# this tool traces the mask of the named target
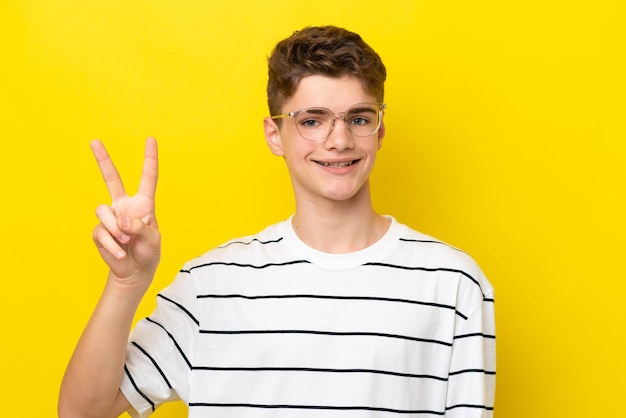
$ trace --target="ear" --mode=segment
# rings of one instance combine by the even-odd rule
[[[377,133],[378,137],[378,142],[377,149],[380,150],[382,146],[382,142],[385,135],[385,127],[384,120],[382,120],[381,123],[380,127]]]
[[[279,128],[274,120],[269,117],[265,117],[263,122],[264,126],[264,130],[265,138],[267,144],[270,150],[274,155],[279,156],[284,156],[284,151],[283,151]]]

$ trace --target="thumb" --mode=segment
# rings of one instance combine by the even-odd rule
[[[117,219],[117,225],[120,230],[123,233],[122,240],[123,241],[129,240],[131,236],[135,236],[141,239],[146,239],[150,240],[153,239],[159,235],[158,230],[146,224],[142,220],[125,216],[122,216]]]

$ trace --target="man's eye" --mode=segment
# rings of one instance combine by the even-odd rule
[[[360,116],[358,116],[351,119],[350,122],[351,125],[362,126],[366,125],[370,123],[370,121],[368,118]]]
[[[307,120],[302,120],[300,123],[301,126],[307,128],[313,128],[317,127],[321,125],[321,122],[317,120],[311,119],[305,119]]]

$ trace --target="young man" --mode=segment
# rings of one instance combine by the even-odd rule
[[[337,27],[310,27],[278,43],[269,60],[268,98],[271,116],[264,119],[265,138],[272,153],[285,159],[294,189],[296,211],[290,219],[271,226],[256,235],[233,240],[186,264],[171,285],[159,294],[157,311],[137,325],[128,340],[133,315],[155,272],[160,257],[160,237],[153,209],[157,177],[157,150],[155,140],[148,139],[141,184],[137,196],[127,197],[115,167],[99,141],[91,145],[114,203],[98,208],[94,240],[110,272],[103,295],[74,353],[62,385],[59,405],[60,417],[113,417],[127,411],[134,416],[146,417],[161,403],[179,398],[189,405],[189,417],[285,418],[376,417],[411,416],[492,417],[495,381],[495,339],[492,287],[472,259],[464,253],[375,212],[370,201],[369,177],[385,133],[383,91],[386,72],[381,59],[358,35]]]

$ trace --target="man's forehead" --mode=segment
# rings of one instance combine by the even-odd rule
[[[336,112],[344,111],[351,106],[358,103],[371,102],[376,102],[375,98],[368,92],[365,89],[362,81],[356,77],[352,76],[334,77],[319,75],[312,75],[301,78],[293,94],[285,103],[283,107],[283,111],[293,111],[299,109],[313,107],[324,107]]]

